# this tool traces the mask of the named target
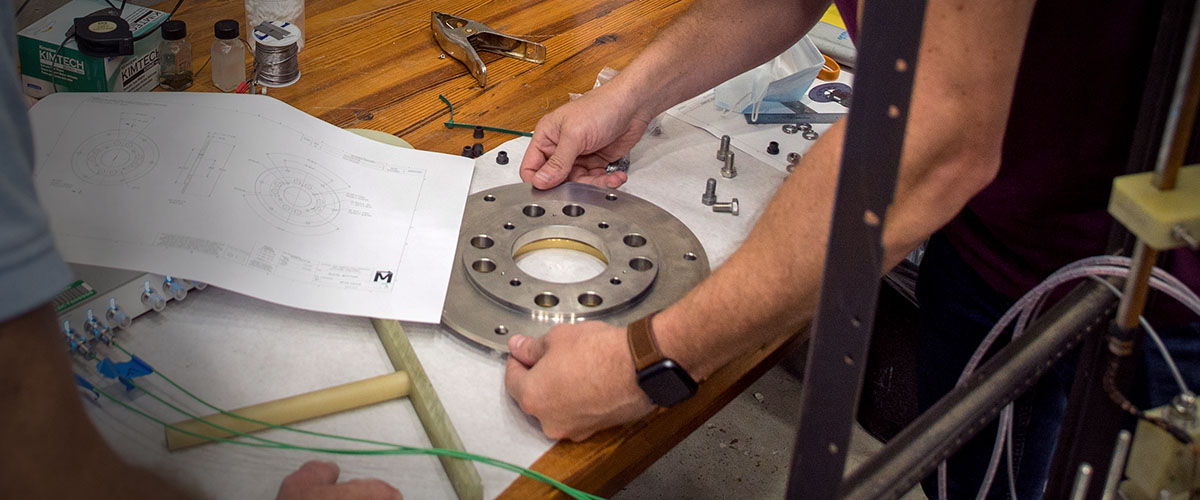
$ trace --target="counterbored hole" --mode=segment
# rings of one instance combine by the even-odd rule
[[[639,234],[633,233],[626,235],[623,239],[624,243],[628,246],[633,247],[639,247],[644,246],[647,242],[646,238]]]
[[[578,217],[584,214],[586,210],[582,206],[575,204],[570,204],[563,207],[562,212],[566,215],[570,217]]]
[[[607,194],[605,198],[610,201],[614,201],[618,199],[618,196],[614,194],[610,193],[608,194]]]
[[[555,307],[559,302],[558,297],[551,293],[547,292],[543,292],[534,297],[534,301],[536,305],[545,308]]]
[[[510,286],[516,287],[521,285],[523,283],[518,279],[513,279],[509,281]]]
[[[609,224],[610,223],[604,222],[603,221],[599,223],[598,226],[601,229],[606,229],[610,227]]]
[[[509,331],[506,326],[502,325],[498,325],[494,330],[495,334],[500,335],[506,335],[510,332]]]
[[[494,243],[493,239],[486,235],[477,235],[470,240],[472,246],[479,249],[486,249],[492,247]]]
[[[495,270],[496,264],[492,260],[484,258],[486,259],[479,259],[472,263],[472,268],[476,271],[482,273],[489,273]]]
[[[623,282],[622,281],[619,277],[614,277],[609,280],[612,285],[619,285]]]
[[[545,214],[545,209],[538,205],[534,204],[530,204],[525,206],[522,211],[526,216],[535,218],[541,216]]]
[[[516,226],[512,223],[510,222],[506,222],[503,227],[507,230],[511,230],[515,229]]]
[[[650,270],[653,266],[653,262],[646,258],[642,257],[637,257],[630,260],[629,265],[632,269],[639,271],[646,271]]]
[[[586,292],[578,296],[578,302],[582,305],[588,307],[595,307],[600,305],[603,301],[601,296],[593,292]]]
[[[487,202],[494,202],[497,198],[493,195],[489,194],[484,196],[483,200]]]
[[[691,252],[690,252],[683,254],[683,258],[688,261],[694,261],[698,259],[697,255]]]

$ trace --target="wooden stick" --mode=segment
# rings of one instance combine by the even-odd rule
[[[233,410],[229,413],[275,425],[283,425],[332,414],[406,396],[411,390],[411,382],[407,373],[401,371]],[[225,438],[237,435],[204,423],[204,421],[243,433],[255,432],[270,427],[218,413],[196,419],[182,421],[173,425],[183,430],[208,437]],[[212,440],[183,433],[166,427],[167,448],[172,451],[209,442]]]

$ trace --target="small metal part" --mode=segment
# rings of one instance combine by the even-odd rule
[[[804,131],[808,131],[812,130],[812,125],[809,123],[799,123],[797,124],[796,125],[797,129],[802,132]]]
[[[805,130],[802,135],[803,138],[807,140],[816,140],[819,135],[817,132],[810,130]]]
[[[484,150],[482,143],[474,143],[471,147],[472,158],[477,158],[483,155]]]
[[[1077,473],[1074,484],[1072,489],[1071,500],[1085,500],[1094,468],[1089,464],[1085,462],[1080,464]]]
[[[777,155],[780,151],[778,142],[774,141],[770,141],[768,145],[766,150],[768,154]]]
[[[798,125],[793,123],[788,123],[783,125],[782,126],[782,131],[787,134],[794,134],[798,133],[800,129]]]
[[[788,173],[793,172],[796,167],[802,156],[796,152],[789,152],[787,156],[788,165],[787,165],[786,169]]]
[[[732,198],[731,202],[717,202],[712,205],[712,211],[718,213],[729,213],[735,216],[739,216],[739,202],[737,198]]]
[[[736,168],[734,162],[735,156],[734,152],[730,151],[726,155],[724,159],[724,165],[721,170],[721,175],[726,178],[734,178],[737,174]]]
[[[480,22],[434,11],[431,15],[431,27],[436,41],[445,52],[465,64],[482,87],[487,85],[487,69],[477,51],[486,51],[521,60],[540,64],[544,62],[546,57],[546,49],[544,45],[498,32]]]
[[[1175,237],[1177,239],[1183,242],[1193,250],[1200,250],[1200,240],[1196,236],[1192,234],[1182,225],[1177,225],[1172,228],[1172,233]]]
[[[717,183],[715,178],[708,178],[706,182],[706,188],[702,198],[702,205],[710,206],[716,203],[716,191]]]
[[[627,172],[629,168],[630,161],[627,155],[607,165],[606,169],[606,173],[623,172]]]
[[[484,131],[482,126],[476,125],[473,132],[473,139],[482,139],[484,136]]]
[[[1131,433],[1127,430],[1121,430],[1118,434],[1116,443],[1102,494],[1101,500],[1114,500],[1117,496],[1117,489],[1122,478],[1131,444]]]
[[[1197,416],[1197,403],[1195,395],[1189,392],[1184,392],[1174,397],[1167,413],[1167,420],[1173,424],[1184,429],[1190,429],[1196,426]]]
[[[835,102],[843,106],[849,108],[852,95],[852,89],[846,84],[836,82],[818,85],[810,90],[808,96],[815,102]]]
[[[472,146],[468,145],[467,146],[463,146],[462,153],[461,151],[461,156],[469,158],[473,158],[473,150]]]
[[[730,151],[730,136],[724,134],[720,139],[720,145],[718,150],[716,154],[716,159],[720,161],[725,161],[727,156]]]
[[[498,151],[496,159],[496,163],[500,165],[506,165],[510,162],[506,151]]]

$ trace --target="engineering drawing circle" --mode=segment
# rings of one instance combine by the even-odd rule
[[[97,134],[89,138],[77,147],[72,158],[72,168],[81,179],[92,184],[109,185],[128,183],[141,177],[153,170],[157,163],[159,154],[156,144],[144,135],[130,131],[113,130]]]
[[[265,212],[279,221],[289,225],[304,228],[316,228],[330,223],[339,214],[340,202],[333,186],[326,180],[305,169],[288,166],[281,166],[269,169],[260,174],[255,183],[255,195]]]

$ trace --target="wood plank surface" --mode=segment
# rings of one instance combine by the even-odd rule
[[[300,56],[301,80],[288,88],[269,90],[268,94],[337,126],[378,130],[401,137],[419,149],[456,154],[465,146],[480,141],[490,150],[513,137],[489,132],[482,141],[473,140],[470,130],[444,128],[448,113],[436,96],[443,94],[455,105],[456,121],[530,131],[542,115],[568,101],[567,93],[590,90],[597,73],[606,66],[622,69],[659,31],[687,9],[693,0],[610,0],[587,2],[518,0],[498,1],[308,0],[306,7],[306,45]],[[780,340],[730,364],[703,383],[696,397],[668,411],[661,410],[636,423],[601,433],[582,443],[560,442],[539,459],[532,468],[575,487],[607,497],[616,492],[725,405],[781,358],[793,342]],[[482,22],[499,31],[546,44],[547,62],[539,65],[485,53],[482,57],[488,68],[488,87],[480,87],[463,64],[442,54],[430,31],[430,11],[440,11]],[[188,23],[196,69],[208,61],[214,22],[227,17],[245,23],[242,0],[186,0],[175,17]],[[500,497],[515,499],[566,497],[545,484],[521,476]],[[193,91],[217,91],[211,84],[211,67],[197,73]],[[167,1],[155,7],[168,12],[175,2]]]

